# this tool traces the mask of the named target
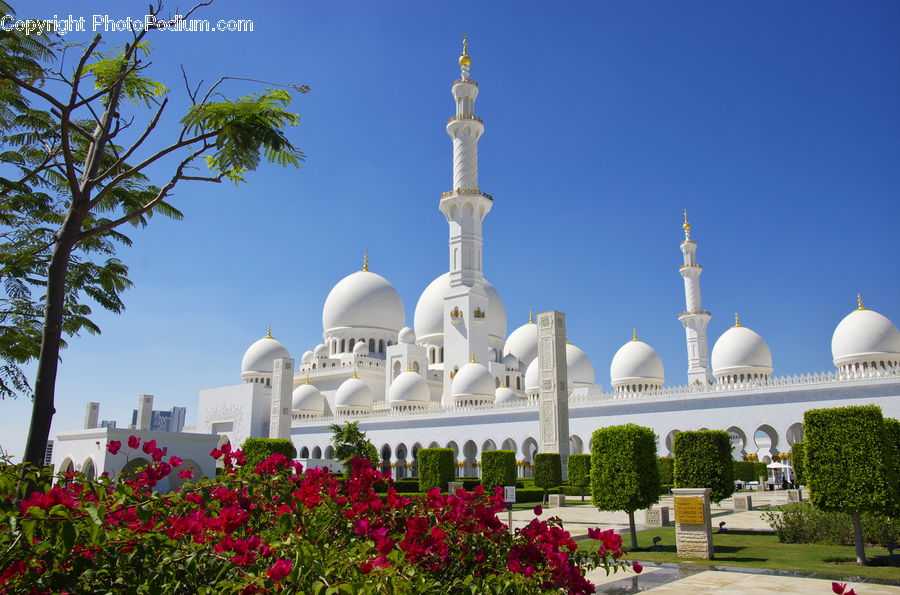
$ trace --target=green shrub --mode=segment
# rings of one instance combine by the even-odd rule
[[[534,486],[547,490],[558,485],[562,484],[561,457],[559,453],[536,453],[534,463]]]
[[[671,494],[673,487],[674,489],[674,484],[661,484],[660,489],[661,487],[660,493],[663,494]]]
[[[759,480],[759,477],[768,477],[768,472],[767,463],[754,461],[753,464],[754,472],[754,476],[753,481]]]
[[[580,495],[583,501],[586,490],[590,486],[591,454],[574,454],[569,456],[567,464],[568,470],[568,482],[575,490],[574,494],[565,493],[567,495]]]
[[[453,481],[463,483],[463,488],[470,491],[474,489],[476,486],[481,485],[481,481],[479,478],[467,477],[456,477]]]
[[[507,486],[511,486],[516,484],[516,463],[515,452],[510,450],[494,450],[482,452],[482,475],[481,479],[486,491],[492,491],[496,485]]]
[[[516,494],[516,502],[519,503],[542,502],[544,498],[544,490],[537,488],[526,488],[524,489],[517,489]]]
[[[733,479],[745,482],[757,481],[758,479],[756,464],[754,461],[733,461]]]
[[[454,480],[456,467],[455,455],[453,449],[443,448],[418,449],[417,460],[420,489],[426,491],[436,488],[442,491],[447,491],[447,483]]]
[[[732,495],[734,491],[732,450],[729,435],[726,431],[704,430],[702,431],[687,431],[676,433],[674,441],[675,462],[674,467],[674,483],[676,488],[711,488],[710,498],[712,502],[718,502]]]
[[[272,453],[279,453],[293,460],[296,456],[296,448],[292,441],[285,439],[259,438],[247,438],[241,446],[246,464],[242,468],[242,472],[252,472],[258,463],[267,459]]]
[[[854,545],[852,521],[849,515],[845,513],[821,510],[806,502],[783,505],[780,512],[765,512],[764,518],[776,532],[782,543],[815,543],[837,545]],[[891,544],[900,542],[900,520],[878,515],[863,514],[860,518],[865,544],[884,547]]]
[[[894,468],[893,474],[896,484],[895,495],[889,507],[888,514],[895,518],[900,517],[900,494],[896,494],[900,491],[900,421],[892,418],[883,418],[886,434],[886,449],[890,451],[894,454],[893,458]]]
[[[396,492],[405,494],[420,493],[420,486],[418,478],[406,478],[394,481],[393,485],[396,491]]]
[[[657,457],[657,463],[659,471],[661,484],[674,484],[674,457]]]
[[[791,464],[793,469],[794,481],[796,485],[806,484],[804,472],[805,456],[805,442],[797,442],[792,445],[791,456]]]

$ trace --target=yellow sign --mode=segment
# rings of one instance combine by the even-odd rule
[[[688,524],[699,525],[705,523],[703,498],[691,496],[675,496],[674,500],[675,516],[675,522],[678,524]]]

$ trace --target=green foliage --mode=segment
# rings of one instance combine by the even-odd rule
[[[518,489],[517,487],[516,496],[516,503],[524,503],[543,502],[545,491],[539,488],[528,488]]]
[[[355,421],[346,423],[343,427],[337,424],[332,424],[329,428],[333,433],[331,441],[335,451],[335,458],[344,464],[345,469],[349,469],[351,460],[355,458],[368,459],[374,466],[379,460],[377,449],[367,438],[365,432],[361,431],[358,426],[359,422]]]
[[[598,429],[593,433],[591,443],[591,476],[592,502],[598,509],[606,511],[625,511],[632,514],[635,510],[647,508],[659,501],[660,476],[657,464],[656,436],[652,429],[634,424],[628,424]]]
[[[758,481],[757,468],[757,463],[750,461],[735,461],[733,463],[733,479],[745,482]]]
[[[702,431],[688,431],[676,433],[674,441],[674,484],[676,488],[711,488],[710,500],[717,503],[734,493],[732,448],[729,435],[726,431],[704,430]]]
[[[764,512],[764,518],[776,532],[781,543],[817,543],[839,545],[854,545],[854,538],[851,517],[845,513],[821,510],[806,502],[798,502],[782,506],[780,512]],[[862,514],[860,517],[865,544],[885,547],[893,543],[900,543],[900,519],[880,515]]]
[[[805,468],[806,446],[804,442],[797,442],[792,445],[791,452],[791,464],[793,469],[794,479],[794,483],[799,486],[806,483],[805,474]]]
[[[591,454],[574,454],[569,456],[567,463],[568,471],[568,483],[573,489],[564,493],[567,495],[576,495],[584,497],[586,489],[590,487],[591,462]]]
[[[442,491],[446,491],[448,487],[448,482],[454,481],[456,468],[454,450],[447,448],[425,448],[418,450],[417,456],[420,490],[425,491],[436,488]]]
[[[290,459],[296,458],[297,453],[293,442],[287,439],[257,438],[247,438],[241,446],[246,464],[242,469],[252,471],[258,463],[265,460],[273,453],[280,453]]]
[[[510,450],[495,450],[493,451],[484,451],[481,458],[482,470],[482,482],[487,493],[492,493],[493,488],[498,485],[503,486],[511,486],[516,484],[516,463],[515,452]]]
[[[657,457],[657,463],[660,475],[660,480],[661,484],[666,485],[674,484],[674,457]]]
[[[768,474],[767,464],[764,462],[753,461],[754,469],[754,480],[758,480],[760,476],[761,477],[766,477]]]
[[[546,491],[562,483],[561,458],[560,454],[556,453],[537,453],[534,458],[534,485]]]
[[[804,414],[805,456],[803,470],[813,505],[823,510],[850,512],[886,513],[892,511],[893,502],[898,496],[895,456],[896,443],[892,441],[894,425],[884,423],[880,408],[874,405],[811,410]]]

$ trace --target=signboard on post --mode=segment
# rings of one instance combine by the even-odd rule
[[[516,503],[516,486],[504,486],[503,492],[504,502],[508,504]]]
[[[698,496],[677,496],[674,498],[675,518],[675,522],[679,524],[700,525],[704,524],[704,502],[702,497]]]

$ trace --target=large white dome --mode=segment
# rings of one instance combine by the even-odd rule
[[[832,339],[832,351],[834,364],[839,367],[849,364],[876,362],[877,366],[884,362],[897,362],[900,358],[900,332],[891,320],[875,311],[867,309],[857,309],[846,316],[836,327]]]
[[[430,392],[426,380],[416,372],[411,371],[407,371],[400,374],[397,378],[392,381],[388,395],[388,401],[393,406],[408,405],[419,406],[423,406],[430,401]]]
[[[614,388],[636,385],[641,386],[661,386],[664,382],[664,367],[661,359],[655,350],[645,342],[633,338],[622,346],[613,357],[610,368],[611,383]]]
[[[524,384],[526,392],[533,392],[539,390],[539,373],[538,360],[536,357],[527,367],[524,379]]]
[[[292,397],[292,410],[302,413],[313,415],[324,415],[325,400],[323,395],[314,385],[308,384],[302,384],[293,390]]]
[[[335,406],[338,412],[348,411],[371,410],[374,400],[371,388],[362,380],[356,377],[352,377],[343,382],[335,393]]]
[[[475,362],[471,362],[464,365],[457,373],[452,380],[451,391],[454,398],[470,397],[485,398],[489,400],[493,400],[495,391],[495,383],[493,378],[487,368],[481,364]]]
[[[568,383],[571,385],[580,384],[588,384],[593,385],[595,382],[595,372],[592,363],[584,351],[571,343],[567,343],[566,346]]]
[[[433,280],[422,293],[417,303],[414,315],[414,324],[415,334],[418,340],[427,343],[438,335],[443,335],[444,329],[444,298],[450,287],[449,272]],[[502,341],[506,333],[506,314],[505,307],[497,291],[489,281],[483,279],[483,287],[488,299],[488,305],[486,317],[488,335]]]
[[[283,344],[269,335],[253,343],[246,351],[242,358],[241,369],[242,375],[253,373],[271,374],[273,369],[273,361],[278,358],[283,357],[290,357],[289,353]]]
[[[760,335],[754,331],[744,326],[736,325],[727,330],[716,342],[711,353],[711,362],[714,376],[720,380],[729,376],[732,381],[737,380],[740,375],[747,377],[761,376],[768,377],[772,372],[772,356],[769,347]]]
[[[323,328],[325,332],[342,327],[382,329],[397,332],[404,326],[405,316],[403,303],[395,288],[385,279],[379,275],[369,271],[357,271],[338,282],[332,289],[326,299],[322,314]]]
[[[537,358],[538,352],[538,346],[537,325],[532,322],[528,322],[514,330],[506,340],[504,348],[504,355],[513,354],[527,367]]]

